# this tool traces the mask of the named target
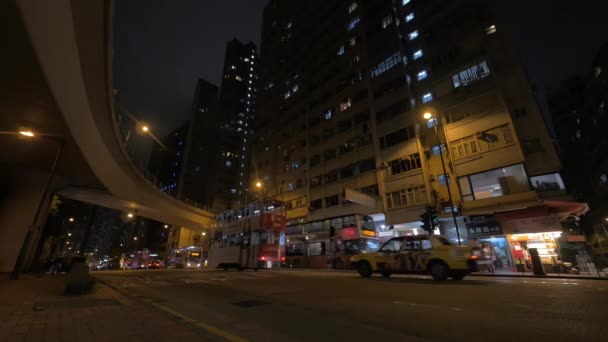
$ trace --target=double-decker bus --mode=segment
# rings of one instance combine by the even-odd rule
[[[286,266],[294,268],[324,268],[347,269],[351,268],[350,257],[356,254],[376,251],[379,246],[378,233],[373,218],[366,215],[352,214],[349,215],[288,225],[286,229]]]
[[[285,243],[286,211],[284,203],[274,200],[261,200],[249,204],[243,208],[222,213],[217,218],[209,254],[209,266],[213,268],[221,268],[225,269],[234,268],[241,270],[247,268],[251,268],[257,270],[261,268],[270,268],[279,266],[285,261]]]

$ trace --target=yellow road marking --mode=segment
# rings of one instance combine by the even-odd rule
[[[235,335],[229,333],[223,330],[208,324],[201,322],[195,320],[187,316],[168,307],[161,304],[155,303],[149,303],[154,306],[166,312],[178,317],[184,321],[188,323],[193,324],[202,329],[210,333],[223,338],[229,341],[234,342],[248,342],[248,340]]]

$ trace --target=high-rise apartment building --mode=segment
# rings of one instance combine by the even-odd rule
[[[253,132],[253,121],[255,113],[256,99],[257,59],[256,45],[250,42],[245,44],[236,39],[227,43],[224,63],[223,78],[220,91],[219,108],[221,115],[219,142],[220,149],[219,154],[218,182],[219,191],[218,196],[224,200],[228,208],[236,201],[245,199],[249,186],[250,145]]]
[[[161,190],[166,191],[178,192],[184,160],[190,126],[190,122],[185,122],[160,140],[162,144],[155,143],[151,153],[148,165],[149,170],[163,185]]]
[[[546,252],[543,258],[557,257],[552,247],[562,230],[559,222],[571,213],[583,213],[587,205],[567,202],[559,172],[560,163],[533,92],[513,45],[490,1],[392,0],[306,1],[288,3],[273,0],[265,7],[260,55],[261,83],[259,87],[252,179],[263,180],[265,193],[287,202],[289,222],[302,222],[354,214],[373,215],[381,235],[422,234],[420,216],[429,205],[439,212],[441,233],[457,244],[479,239],[492,244],[497,252],[505,256],[503,267],[512,266],[514,251],[534,245]],[[373,197],[376,205],[356,204],[360,192]]]
[[[214,196],[217,190],[216,181],[218,174],[218,147],[217,143],[219,135],[220,115],[218,109],[218,87],[203,79],[198,79],[192,108],[193,114],[191,122],[185,154],[185,166],[180,181],[180,194],[191,200],[209,207],[213,206]]]

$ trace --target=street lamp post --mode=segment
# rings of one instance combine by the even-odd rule
[[[20,250],[12,272],[10,278],[13,280],[17,280],[22,272],[23,264],[27,255],[30,243],[34,234],[39,228],[36,224],[38,220],[47,196],[48,195],[50,186],[53,180],[59,160],[63,152],[65,141],[63,138],[57,136],[47,135],[39,135],[42,137],[48,138],[54,141],[58,142],[59,146],[56,152],[54,160],[41,197],[31,224],[28,229]],[[30,131],[21,131],[17,133],[11,132],[3,132],[1,133],[18,134],[28,137],[36,137],[36,134]]]
[[[440,136],[437,128],[438,124],[437,118],[434,118],[431,113],[428,112],[423,115],[424,119],[429,121],[434,120],[433,124],[436,137],[439,143],[439,149],[442,167],[444,176],[446,181],[446,185],[450,204],[450,209],[452,214],[453,220],[455,226],[458,243],[459,245],[463,244],[461,242],[458,226],[451,190],[450,185],[451,181],[448,177],[443,156],[443,140]]]

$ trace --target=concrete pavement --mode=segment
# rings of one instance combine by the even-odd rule
[[[254,341],[365,341],[383,339],[406,341],[430,340],[505,341],[536,339],[558,341],[598,341],[608,336],[608,328],[605,323],[605,310],[608,306],[608,282],[573,279],[502,278],[498,277],[470,277],[463,281],[435,282],[424,276],[399,276],[388,279],[377,277],[362,279],[353,273],[345,272],[289,271],[214,271],[171,270],[167,271],[98,272],[92,274],[129,296],[151,303],[158,309],[180,315],[208,334],[225,333],[231,337]]]
[[[216,335],[205,335],[204,332],[164,312],[152,309],[148,305],[124,296],[102,284],[96,284],[91,293],[81,296],[63,297],[64,276],[46,276],[42,277],[24,276],[18,281],[8,280],[8,275],[0,273],[0,341],[34,341],[38,342],[103,341],[217,341]]]

